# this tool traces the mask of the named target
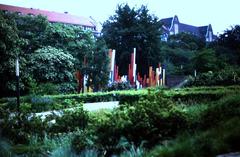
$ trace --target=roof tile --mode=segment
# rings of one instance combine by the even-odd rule
[[[59,13],[51,11],[42,10],[30,8],[25,8],[21,7],[13,6],[8,5],[0,4],[0,9],[3,10],[14,12],[19,12],[23,14],[27,14],[40,15],[46,16],[49,21],[52,22],[57,22],[71,24],[86,26],[91,27],[95,27],[95,26],[91,21],[91,20],[85,17],[73,15],[66,13]]]

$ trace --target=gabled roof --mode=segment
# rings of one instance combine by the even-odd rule
[[[207,32],[208,26],[200,26],[199,28],[199,32],[202,36],[206,36]]]
[[[91,20],[85,17],[73,15],[66,13],[59,13],[51,11],[42,10],[30,8],[25,8],[21,7],[13,6],[8,5],[0,4],[0,10],[10,11],[12,12],[16,12],[27,15],[27,14],[34,15],[39,15],[46,16],[49,22],[58,22],[62,23],[78,25],[92,27],[96,27],[91,21]]]
[[[163,24],[165,26],[169,28],[170,28],[172,23],[173,17],[169,17],[171,18],[165,18],[160,20]]]
[[[174,21],[173,20],[177,18],[177,22],[179,27],[178,28],[179,32],[182,32],[189,33],[193,34],[202,38],[206,38],[208,30],[209,31],[213,32],[212,31],[212,29],[211,25],[201,26],[194,26],[182,23],[181,24],[178,20],[178,17],[175,15],[174,17],[166,18],[160,20],[163,24],[163,30],[167,33],[168,33],[172,30],[170,30],[173,22],[174,24]],[[215,39],[217,37],[213,34],[212,34]]]
[[[179,24],[179,32],[188,32],[194,34],[198,36],[200,35],[199,28],[199,27],[194,26],[186,24],[180,23]]]

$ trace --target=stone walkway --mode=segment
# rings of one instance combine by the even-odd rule
[[[218,157],[240,157],[240,152],[234,152],[236,153],[232,153],[220,155],[216,156]]]
[[[102,109],[113,109],[118,107],[119,103],[119,101],[112,101],[110,102],[103,102],[89,103],[85,103],[83,104],[83,108],[88,111],[96,111]],[[37,113],[35,113],[35,115],[41,117],[41,119],[45,119],[47,115],[55,114],[61,116],[62,112],[62,110],[51,110],[53,111],[48,111]],[[64,110],[73,110],[77,108],[78,107],[73,107],[75,108],[68,108]],[[31,118],[31,117],[32,116],[28,117]]]
[[[83,108],[88,111],[95,111],[101,109],[112,109],[118,107],[119,103],[119,101],[112,101],[110,102],[101,102],[91,103],[87,103],[83,104]]]

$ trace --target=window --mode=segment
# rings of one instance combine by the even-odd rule
[[[7,10],[3,10],[2,9],[3,13],[8,13],[8,11]]]
[[[34,16],[34,14],[30,13],[27,14],[32,17]]]

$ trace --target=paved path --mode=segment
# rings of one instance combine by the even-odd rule
[[[184,80],[175,86],[173,87],[176,88],[180,88],[184,86],[184,85],[188,83],[188,81],[190,80],[186,79]]]
[[[118,107],[119,103],[119,101],[112,101],[110,102],[101,102],[91,103],[87,103],[83,104],[83,108],[88,111],[95,111],[101,109],[112,109]]]
[[[119,103],[119,101],[112,101],[110,102],[101,102],[89,103],[85,103],[83,104],[83,108],[88,111],[96,111],[100,109],[113,109],[118,107]],[[48,111],[37,113],[35,113],[36,116],[40,116],[42,118],[40,119],[45,119],[47,115],[55,114],[61,116],[62,114],[62,110],[51,110],[53,111]],[[68,108],[63,110],[73,110],[77,108],[78,107],[73,107],[75,108]],[[28,117],[30,118],[33,116]]]
[[[240,152],[234,152],[236,153],[232,153],[221,155],[216,156],[218,157],[240,157]]]

